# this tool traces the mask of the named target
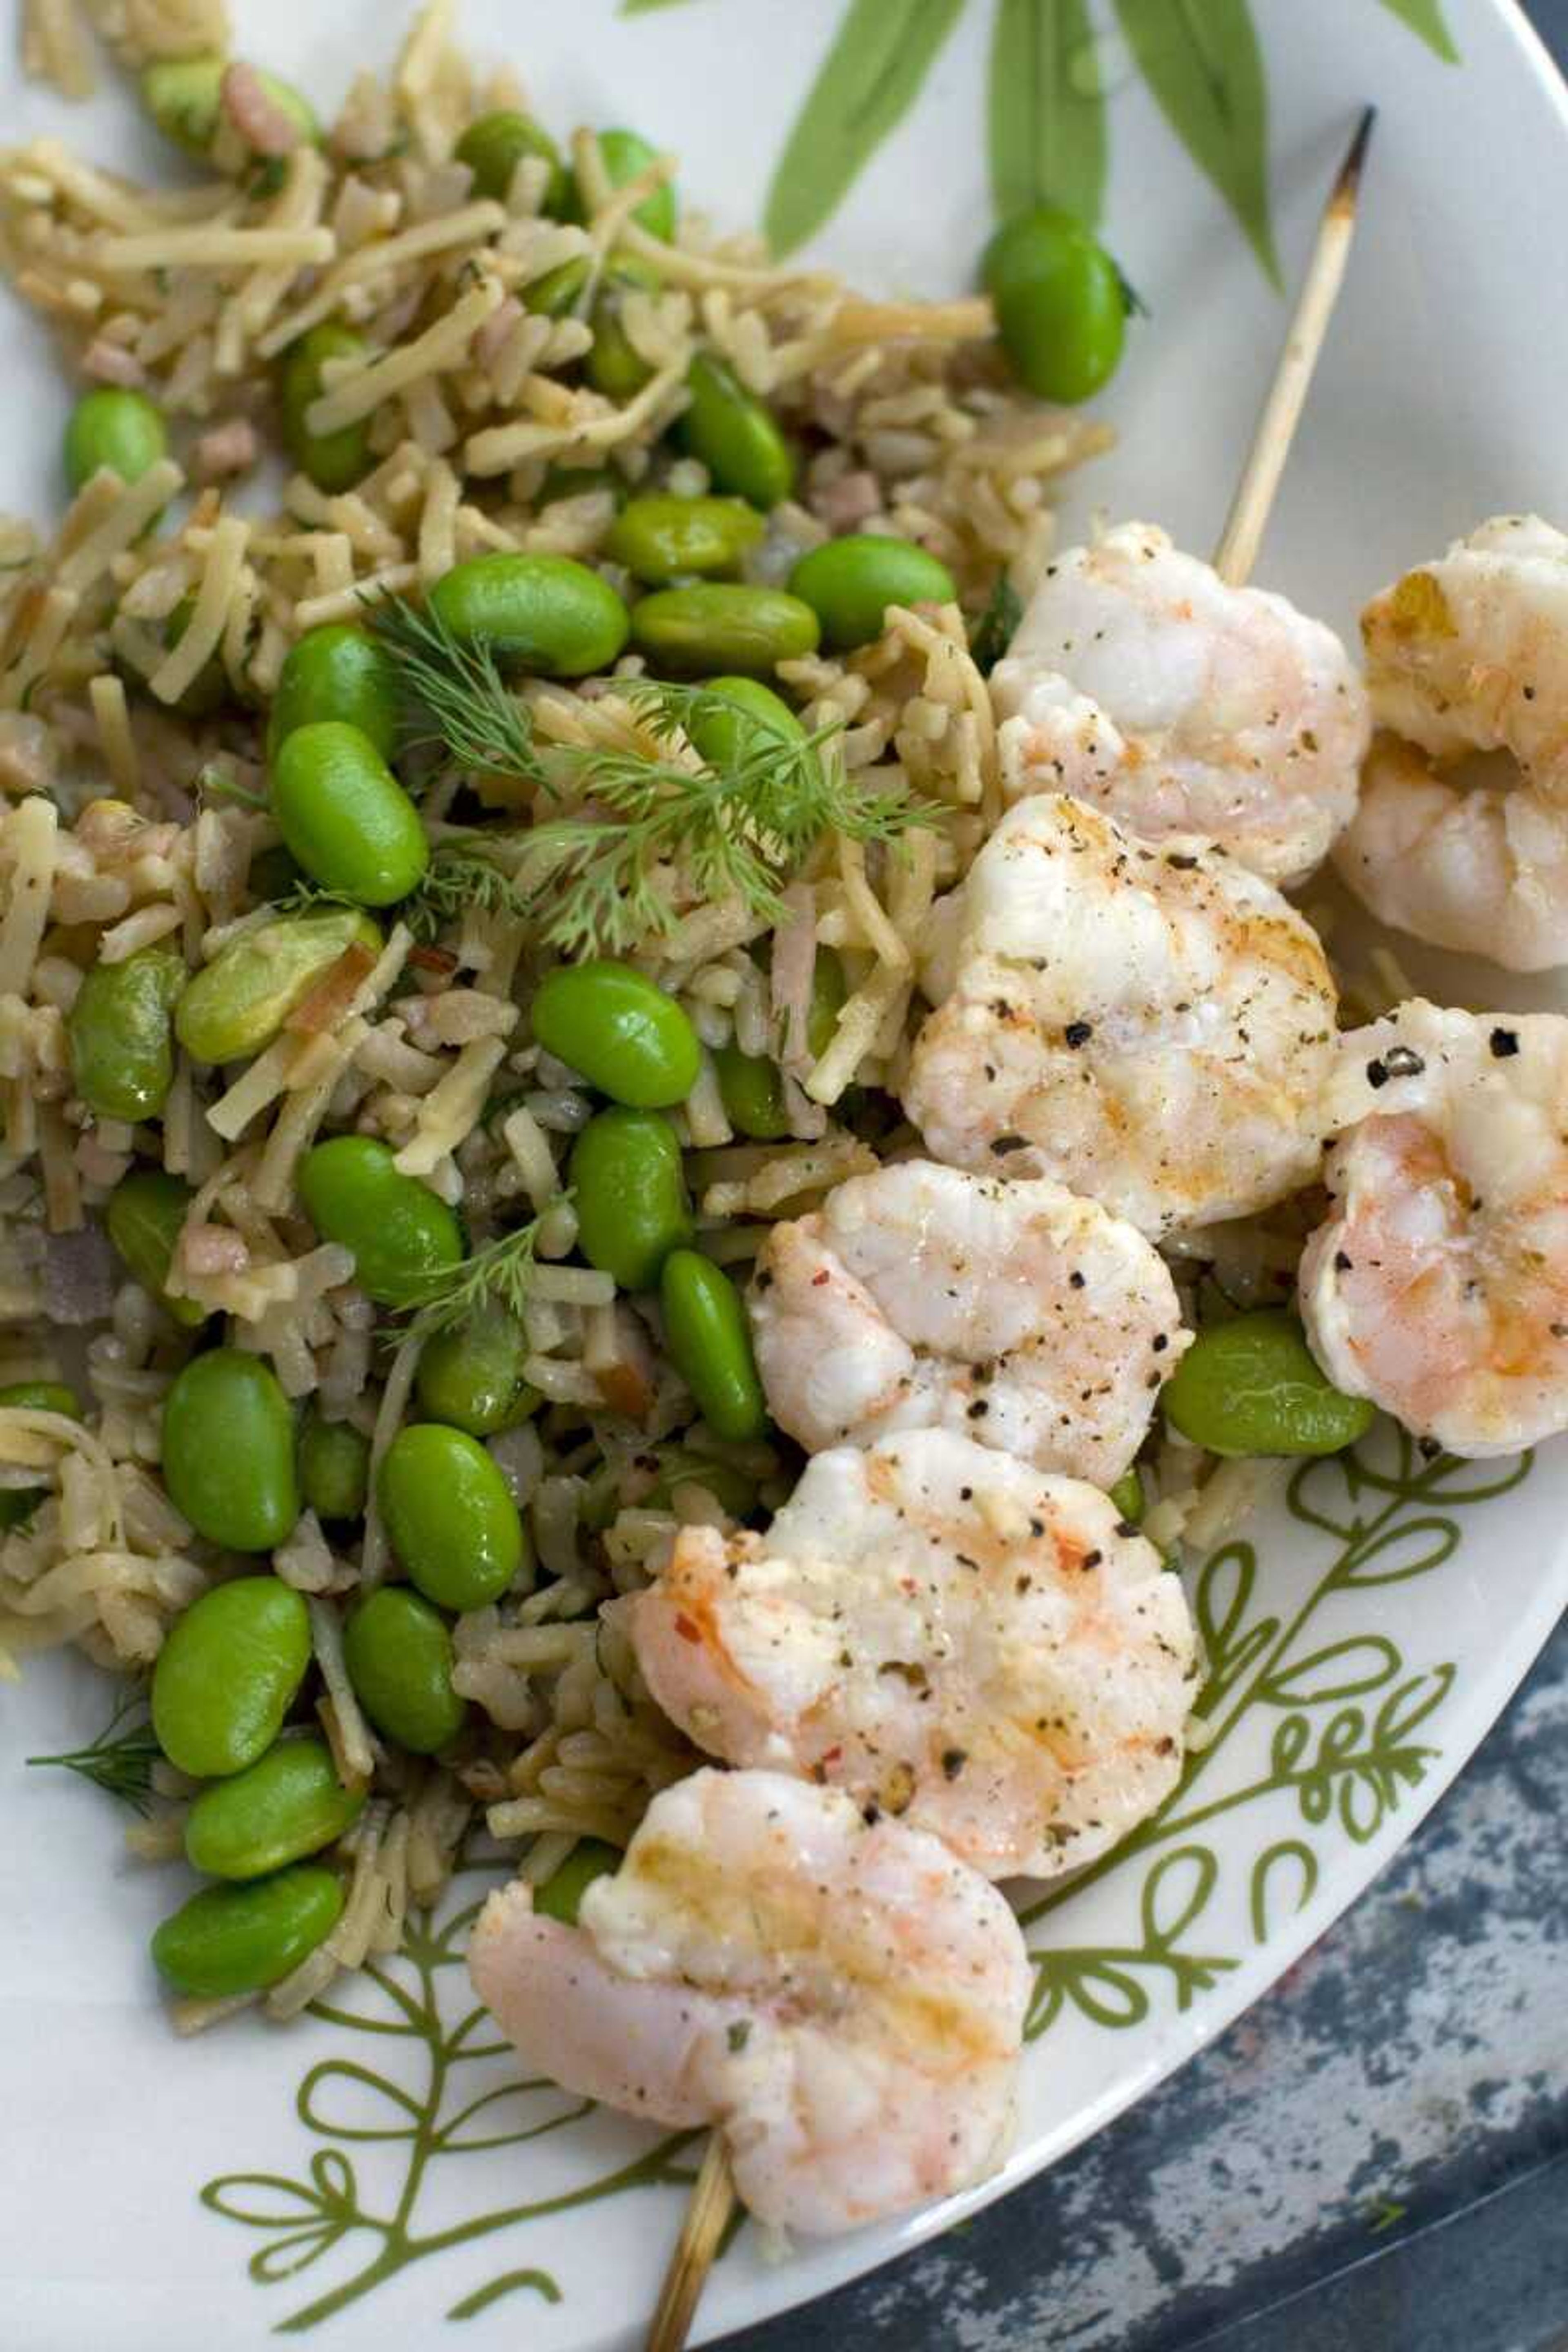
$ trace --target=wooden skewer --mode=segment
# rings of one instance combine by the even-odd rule
[[[1377,110],[1370,106],[1363,111],[1327,204],[1312,256],[1215,560],[1215,570],[1231,584],[1240,584],[1251,572],[1346,267],[1354,227],[1359,183]],[[721,2133],[711,2136],[664,2280],[645,2352],[682,2352],[710,2267],[734,2209],[735,2190]],[[977,300],[931,308],[931,320],[911,306],[847,305],[854,331],[936,332],[960,339],[992,331],[990,305]]]
[[[1323,212],[1314,250],[1213,563],[1223,580],[1233,586],[1247,581],[1252,571],[1346,268],[1354,231],[1359,188],[1377,110],[1369,105],[1363,111]]]

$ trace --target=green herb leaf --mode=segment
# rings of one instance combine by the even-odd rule
[[[535,1216],[530,1223],[479,1248],[454,1268],[425,1276],[420,1294],[411,1303],[416,1309],[410,1323],[395,1328],[394,1334],[399,1344],[413,1337],[423,1345],[435,1336],[468,1320],[481,1307],[495,1302],[520,1318],[525,1308],[536,1255],[541,1219]]]
[[[833,214],[876,150],[903,118],[959,16],[964,0],[849,0],[838,34],[810,89],[773,174],[764,215],[764,231],[775,254],[787,255],[815,234]]]
[[[435,847],[425,875],[410,898],[399,911],[416,942],[428,945],[448,923],[458,919],[468,906],[531,923],[534,909],[532,902],[496,858],[501,841],[478,833],[451,838]]]
[[[210,761],[200,769],[195,781],[195,794],[205,803],[215,800],[233,801],[260,813],[270,809],[270,798],[264,793],[257,793]]]
[[[436,746],[466,771],[507,774],[542,785],[544,780],[534,747],[531,719],[526,704],[507,686],[488,641],[471,645],[460,641],[439,614],[399,597],[384,597],[368,604],[367,619],[389,656],[397,687],[404,739],[409,748]]]
[[[88,1780],[144,1816],[151,1808],[153,1770],[163,1753],[143,1712],[146,1696],[139,1685],[122,1698],[101,1732],[85,1748],[52,1755],[31,1756],[25,1759],[28,1767],[61,1766]]]
[[[1114,0],[1117,16],[1132,54],[1169,123],[1236,215],[1267,274],[1278,287],[1281,278],[1272,230],[1268,167],[1268,99],[1261,53],[1247,0]]]
[[[971,633],[971,655],[983,675],[988,675],[1005,653],[1023,616],[1023,601],[1005,571],[998,575],[988,600]]]
[[[1460,54],[1444,18],[1440,0],[1383,0],[1383,5],[1416,34],[1443,61],[1454,64],[1460,63]]]
[[[988,110],[991,178],[994,208],[1001,220],[1044,203],[1063,206],[1092,227],[1100,216],[1106,173],[1107,147],[1104,107],[1094,35],[1084,0],[998,0],[991,52]]]

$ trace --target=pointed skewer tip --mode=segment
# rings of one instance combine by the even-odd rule
[[[1331,207],[1342,211],[1353,211],[1358,196],[1362,176],[1378,112],[1375,104],[1368,104],[1363,110],[1331,196]]]

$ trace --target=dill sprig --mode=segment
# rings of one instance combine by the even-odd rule
[[[531,923],[534,911],[534,901],[495,860],[483,834],[456,835],[435,847],[424,877],[400,911],[416,941],[426,945],[469,907]]]
[[[146,1699],[140,1686],[123,1696],[101,1732],[82,1749],[52,1755],[31,1756],[25,1759],[28,1767],[57,1766],[70,1769],[130,1806],[137,1814],[145,1815],[151,1807],[153,1769],[163,1754],[149,1720],[141,1712]]]
[[[972,656],[982,674],[988,677],[999,659],[1004,656],[1021,621],[1024,609],[1023,601],[1005,570],[998,574],[987,602],[971,631],[970,646]]]
[[[463,1323],[485,1305],[497,1304],[520,1318],[526,1307],[538,1247],[541,1216],[536,1216],[527,1223],[475,1250],[456,1266],[426,1275],[407,1304],[416,1310],[408,1322],[397,1327],[395,1335],[399,1344],[413,1338],[422,1345],[438,1334]]]
[[[489,641],[462,642],[437,610],[389,595],[369,604],[368,620],[389,659],[396,688],[404,741],[408,748],[437,747],[462,769],[513,775],[548,788],[534,744],[529,708],[508,687]]]

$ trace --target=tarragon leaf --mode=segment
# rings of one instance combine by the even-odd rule
[[[1102,206],[1107,155],[1105,113],[1093,31],[1084,0],[998,0],[991,53],[988,108],[990,167],[994,210],[1001,220],[1042,203],[1059,205],[1093,226]]]
[[[1236,215],[1266,272],[1278,287],[1281,278],[1272,228],[1268,165],[1268,97],[1260,50],[1247,0],[1114,0],[1117,16],[1134,58],[1169,123]]]
[[[1447,26],[1439,0],[1383,0],[1383,5],[1407,26],[1445,62],[1458,64],[1460,60],[1459,52]]]

